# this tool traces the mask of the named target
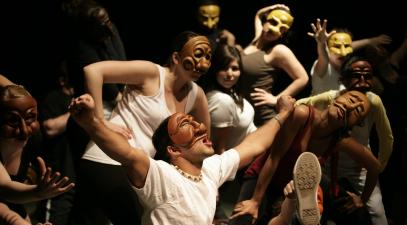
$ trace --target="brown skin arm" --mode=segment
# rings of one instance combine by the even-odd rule
[[[264,165],[259,175],[255,190],[251,199],[243,201],[237,204],[234,209],[233,214],[230,218],[234,218],[242,215],[249,214],[254,218],[257,218],[258,214],[258,207],[273,176],[281,158],[285,155],[294,138],[307,119],[308,117],[308,107],[301,105],[296,107],[292,115],[288,117],[283,126],[278,133],[276,138],[271,147],[270,155]]]
[[[240,157],[240,161],[239,168],[243,168],[254,160],[254,158],[261,154],[269,148],[270,148],[280,128],[279,122],[275,119],[270,119],[268,122],[250,134],[235,148],[239,153]],[[293,112],[295,99],[287,95],[286,95],[279,98],[277,102],[278,115],[280,120],[283,125],[285,121],[291,114]]]
[[[348,154],[357,162],[363,167],[366,168],[367,172],[366,180],[365,184],[364,189],[360,197],[364,205],[368,200],[377,182],[381,167],[380,163],[377,159],[368,148],[358,143],[355,139],[351,137],[347,137],[339,141],[335,147],[337,150],[346,152]]]

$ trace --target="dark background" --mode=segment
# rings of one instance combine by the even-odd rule
[[[380,1],[380,4],[375,1],[342,0],[310,1],[295,1],[235,0],[220,1],[221,13],[220,26],[226,28],[236,35],[237,40],[242,46],[246,46],[253,37],[253,30],[254,16],[257,10],[270,4],[283,3],[289,6],[294,16],[293,37],[289,45],[308,72],[317,56],[315,40],[307,36],[307,32],[311,30],[309,25],[317,18],[328,18],[328,31],[334,27],[347,27],[354,35],[354,39],[375,36],[384,33],[390,35],[393,39],[393,43],[388,47],[391,49],[399,45],[404,35],[407,18],[407,7],[406,0],[396,0]],[[0,73],[17,83],[25,85],[40,100],[46,92],[55,86],[57,66],[66,53],[69,39],[68,29],[63,25],[58,0],[33,0],[29,1],[1,1],[0,6]],[[123,40],[127,53],[128,59],[142,59],[163,63],[169,53],[168,48],[170,42],[175,35],[181,31],[195,28],[195,6],[193,0],[151,1],[112,1],[102,0],[101,2],[108,10],[112,21],[116,23]]]

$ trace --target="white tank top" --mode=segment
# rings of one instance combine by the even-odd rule
[[[128,127],[132,132],[133,138],[129,140],[129,144],[134,147],[141,149],[147,154],[153,158],[156,152],[151,139],[155,130],[163,120],[172,114],[166,105],[164,84],[165,80],[165,69],[159,65],[157,66],[160,76],[160,84],[158,92],[152,96],[145,96],[140,94],[130,86],[126,86],[123,93],[123,98],[118,103],[111,116],[110,121],[116,124]],[[92,141],[90,141],[82,158],[91,161],[115,165],[120,165],[120,163],[110,158]],[[185,109],[185,113],[189,113],[193,107],[196,99],[198,88],[197,84],[190,82],[189,92],[188,92]]]

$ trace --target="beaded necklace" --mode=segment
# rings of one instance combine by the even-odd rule
[[[185,172],[177,166],[176,165],[172,165],[180,174],[188,179],[193,181],[196,182],[200,182],[202,179],[202,174],[201,172],[198,176],[192,175],[190,174]]]

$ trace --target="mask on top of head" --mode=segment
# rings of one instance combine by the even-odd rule
[[[350,34],[341,32],[342,33],[336,33],[331,36],[328,41],[328,45],[329,51],[333,53],[344,57],[345,56],[353,52],[353,49],[351,45],[352,41]]]
[[[212,53],[209,41],[205,36],[197,36],[188,40],[184,45],[179,54],[181,59],[180,59],[185,70],[198,72],[203,73],[207,72],[211,64],[211,55]]]
[[[220,7],[217,5],[202,5],[204,6],[200,6],[198,10],[198,19],[201,25],[205,27],[210,30],[216,28],[219,21],[220,11]]]
[[[269,24],[269,28],[271,31],[279,36],[281,36],[289,30],[293,22],[294,18],[290,13],[284,10],[280,9],[276,9],[274,10],[273,10],[268,14],[266,19]]]

